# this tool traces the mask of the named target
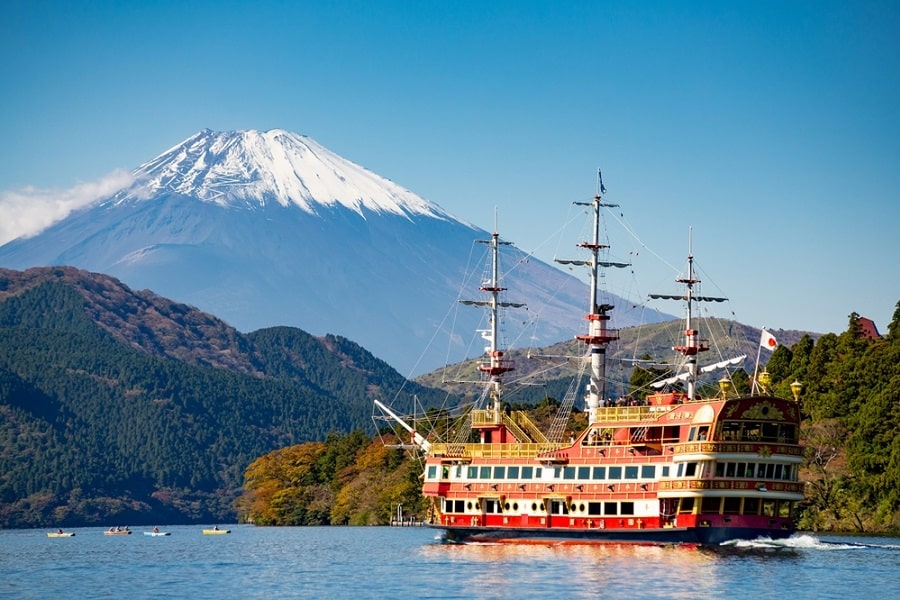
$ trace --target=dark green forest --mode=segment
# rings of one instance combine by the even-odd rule
[[[233,331],[224,352],[245,354],[248,373],[204,366],[205,360],[184,361],[123,342],[89,315],[97,309],[74,286],[51,275],[46,280],[0,300],[0,527],[13,527],[124,523],[233,521],[234,503],[243,483],[244,471],[252,460],[275,449],[371,426],[372,398],[398,394],[411,407],[413,393],[424,400],[446,396],[409,382],[350,340],[332,336],[317,338],[293,328],[271,328],[243,336]],[[135,308],[134,298],[126,293],[119,308],[137,332],[154,324],[140,315],[156,314],[165,307]],[[173,314],[183,319],[187,330],[194,310],[181,304]],[[10,290],[10,281],[0,280],[0,289]]]

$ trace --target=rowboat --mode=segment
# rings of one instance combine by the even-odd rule
[[[122,536],[131,535],[131,530],[126,528],[127,529],[111,529],[104,532],[104,535],[109,536]]]
[[[212,528],[214,529],[202,529],[203,535],[210,535],[229,534],[231,530],[225,529]]]
[[[53,538],[57,538],[72,537],[76,536],[74,532],[64,532],[61,531],[57,532],[47,532],[48,537]]]

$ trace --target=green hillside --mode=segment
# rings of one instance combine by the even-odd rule
[[[0,523],[1,527],[165,522],[226,521],[234,518],[234,501],[250,461],[277,448],[326,438],[328,434],[371,428],[372,398],[398,397],[401,406],[412,406],[413,393],[423,403],[442,401],[446,395],[409,382],[354,343],[338,337],[317,338],[295,328],[274,328],[243,335],[211,316],[146,292],[134,292],[114,279],[73,269],[47,269],[20,272],[0,270]]]

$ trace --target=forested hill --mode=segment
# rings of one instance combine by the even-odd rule
[[[0,269],[0,527],[94,524],[102,525],[233,520],[233,502],[243,482],[244,470],[253,459],[283,446],[324,439],[329,434],[371,428],[372,398],[392,399],[400,388],[399,407],[412,406],[413,394],[424,404],[444,399],[445,394],[408,382],[391,368],[348,339],[330,336],[316,338],[296,328],[280,327],[242,334],[217,318],[146,291],[135,292],[112,277],[64,267],[30,269],[23,272]]]

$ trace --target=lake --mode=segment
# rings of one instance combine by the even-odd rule
[[[900,539],[799,534],[779,542],[744,542],[710,549],[693,547],[630,545],[452,545],[441,543],[435,530],[426,528],[350,527],[268,528],[229,524],[229,535],[204,536],[199,525],[164,527],[170,537],[145,537],[140,526],[129,536],[103,536],[104,528],[75,528],[75,538],[48,539],[46,530],[0,530],[0,598],[267,598],[608,598],[659,598],[676,599],[721,598],[893,598],[900,597]]]

